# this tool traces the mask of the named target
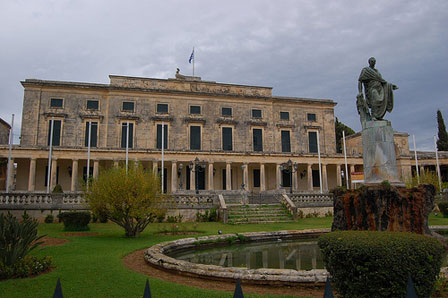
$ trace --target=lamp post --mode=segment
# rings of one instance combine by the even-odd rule
[[[192,161],[190,163],[190,171],[194,172],[195,174],[195,193],[198,194],[199,194],[198,185],[198,173],[200,172],[204,172],[205,168],[205,163],[204,161],[200,161],[198,157],[197,157]]]
[[[182,172],[183,168],[183,164],[179,164],[179,168],[178,175],[180,178],[179,177],[180,182],[179,185],[179,189],[182,190],[183,185]]]
[[[290,160],[289,159],[286,163],[282,163],[280,166],[280,169],[285,172],[290,174],[290,192],[292,195],[293,191],[293,182],[292,178],[293,174],[297,172],[299,167],[300,166],[296,163],[294,163]]]

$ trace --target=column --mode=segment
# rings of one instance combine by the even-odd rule
[[[52,159],[51,168],[50,188],[50,192],[51,192],[57,183],[57,159]]]
[[[248,168],[248,164],[246,163],[244,163],[243,175],[244,185],[245,183],[244,188],[244,190],[249,190],[249,185]]]
[[[420,176],[424,174],[425,168],[424,170],[424,165],[420,165],[419,167],[420,169],[419,174]]]
[[[93,165],[93,178],[96,179],[98,178],[99,170],[99,160],[94,160]]]
[[[30,160],[29,177],[28,190],[29,192],[33,192],[35,189],[35,180],[36,162],[36,158],[31,158]]]
[[[336,166],[336,174],[337,182],[337,186],[342,186],[341,168],[341,166],[342,165],[338,164]]]
[[[297,170],[296,172],[293,168],[294,173],[293,171],[292,176],[292,187],[293,191],[297,190],[298,183],[297,179],[298,175],[297,174]]]
[[[350,165],[350,177],[349,175],[350,179],[350,189],[353,189],[354,187],[354,185],[352,181],[351,173],[355,172],[355,165],[351,164],[353,165]]]
[[[72,160],[72,168],[71,185],[71,191],[74,192],[77,190],[78,176],[78,161],[79,160],[76,159]],[[115,164],[115,161],[114,162]],[[118,165],[118,162],[117,163]]]
[[[152,163],[153,169],[153,173],[157,174],[158,172],[158,162],[157,160],[153,160]]]
[[[171,191],[172,193],[176,191],[177,189],[177,176],[178,178],[177,171],[177,163],[178,162],[174,161],[172,163],[171,181]]]
[[[119,161],[118,160],[114,160],[113,163],[114,167],[119,167]]]
[[[232,180],[231,173],[231,164],[232,163],[228,162],[226,164],[226,190],[230,190],[232,189],[231,178]]]
[[[276,189],[280,189],[281,185],[281,172],[280,168],[281,164],[277,163],[276,166]]]
[[[322,180],[323,186],[322,184],[323,190],[324,192],[328,191],[328,187],[327,170],[327,165],[325,164],[321,164],[322,170]]]
[[[208,190],[214,190],[214,179],[213,170],[214,164],[211,162],[209,162],[208,167]]]
[[[9,191],[11,192],[14,184],[14,160],[12,157],[10,161],[10,165],[11,166],[7,167],[7,171],[6,176],[7,174],[7,182],[9,187]]]
[[[190,190],[196,190],[196,186],[195,182],[196,174],[195,169],[196,171],[194,164],[193,167],[193,171],[190,167]]]
[[[266,190],[266,186],[265,171],[265,166],[264,164],[260,164],[260,191],[262,192]]]
[[[308,189],[309,191],[313,191],[313,183],[312,168],[312,164],[308,164],[307,167],[307,175],[308,185]]]

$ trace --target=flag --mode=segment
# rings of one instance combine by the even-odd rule
[[[193,50],[191,54],[189,60],[190,65],[193,59],[194,61],[194,47]]]

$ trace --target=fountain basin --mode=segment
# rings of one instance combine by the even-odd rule
[[[185,275],[217,280],[231,280],[240,279],[252,283],[260,284],[283,285],[302,283],[324,283],[329,273],[324,269],[301,270],[285,269],[271,269],[267,268],[251,269],[240,267],[225,267],[214,265],[198,264],[176,259],[168,255],[187,250],[201,249],[205,247],[214,247],[222,245],[228,245],[232,243],[247,243],[286,240],[316,238],[323,233],[329,232],[331,229],[309,229],[311,230],[293,231],[254,232],[235,234],[217,235],[194,238],[186,238],[173,241],[160,243],[148,248],[145,252],[144,256],[147,263],[155,267]]]

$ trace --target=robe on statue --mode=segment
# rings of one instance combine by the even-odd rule
[[[372,117],[378,120],[382,120],[386,112],[391,112],[393,108],[393,85],[385,81],[382,77],[379,71],[373,68],[369,67],[362,68],[362,70],[358,80],[364,84],[365,94],[366,98],[366,102],[368,106],[371,110]]]

